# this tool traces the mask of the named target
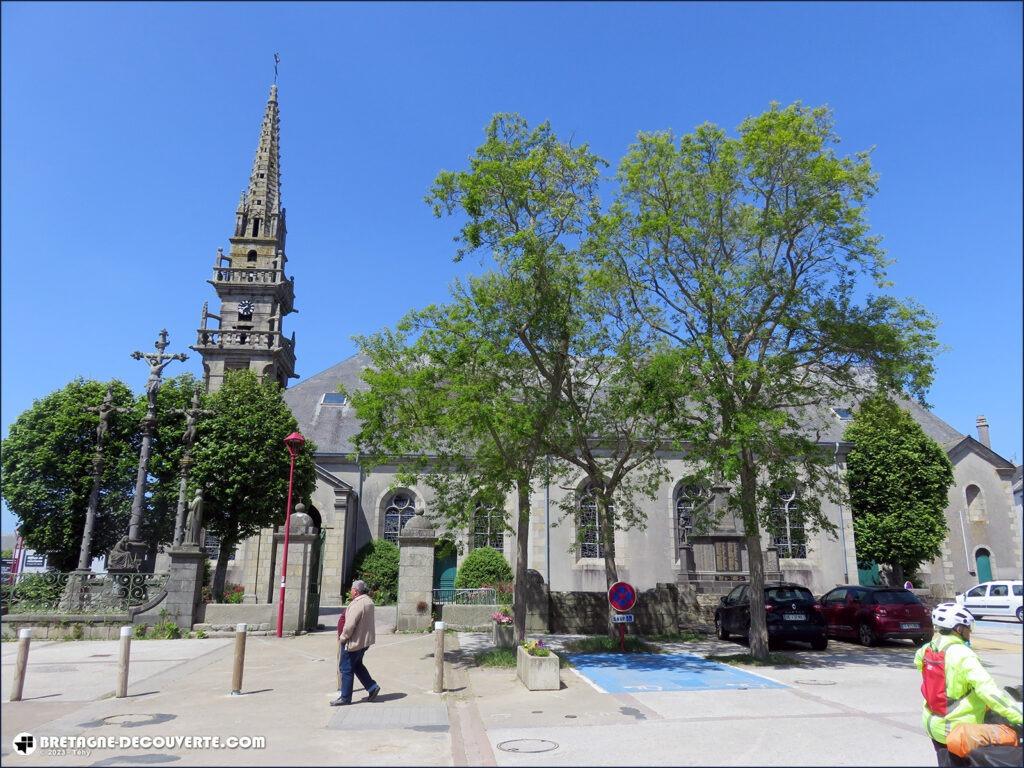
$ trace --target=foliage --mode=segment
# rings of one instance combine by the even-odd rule
[[[353,568],[355,578],[365,581],[369,588],[374,602],[378,604],[391,604],[397,601],[399,564],[399,548],[386,539],[375,539],[366,544],[356,555]]]
[[[72,624],[69,631],[64,638],[66,640],[71,640],[75,641],[83,639],[85,633],[83,624],[77,622]]]
[[[681,643],[698,642],[708,639],[707,635],[702,634],[691,630],[684,630],[678,633],[662,634],[646,635],[645,639],[658,643]]]
[[[527,640],[522,642],[522,646],[530,656],[545,657],[550,655],[551,651],[544,644],[542,640],[537,639],[535,640]]]
[[[484,584],[483,587],[491,587],[495,589],[496,598],[498,605],[503,606],[503,610],[513,605],[514,591],[514,581],[504,581],[493,584]]]
[[[229,583],[225,585],[222,602],[229,604],[241,604],[245,593],[245,589],[243,585]]]
[[[819,506],[822,498],[843,499],[831,453],[819,445],[817,435],[831,417],[829,407],[878,390],[907,391],[922,399],[933,374],[932,356],[937,349],[934,320],[915,304],[864,291],[865,279],[884,289],[886,260],[877,236],[870,235],[864,205],[877,186],[867,151],[840,157],[829,109],[771,105],[769,111],[742,121],[736,138],[708,123],[678,140],[670,133],[641,133],[618,168],[619,196],[595,227],[592,254],[605,268],[619,318],[642,321],[664,339],[666,348],[656,361],[654,399],[661,399],[661,426],[694,464],[697,481],[730,486],[728,507],[740,513],[746,534],[752,589],[750,652],[759,659],[769,654],[761,588],[764,577],[761,529],[770,526],[779,490],[801,488],[799,516],[806,531],[835,529]]]
[[[847,458],[847,474],[858,558],[862,567],[870,567],[871,560],[888,566],[891,584],[900,585],[920,564],[939,556],[941,544],[948,532],[944,511],[948,503],[948,491],[954,482],[951,462],[942,447],[927,435],[909,413],[887,397],[877,396],[863,401],[845,434],[845,439],[853,444]]]
[[[159,614],[161,620],[146,635],[146,639],[180,639],[182,635],[180,627],[173,621],[169,617],[169,613],[166,609],[162,609]]]
[[[497,624],[511,624],[513,621],[513,616],[504,609],[502,609],[491,614],[490,618]]]
[[[250,370],[228,372],[220,389],[205,398],[203,405],[213,413],[199,421],[197,442],[193,452],[192,484],[204,488],[204,528],[221,539],[221,552],[231,552],[238,542],[256,534],[262,528],[283,523],[289,480],[289,454],[283,442],[284,437],[297,430],[298,424],[282,397],[280,386],[269,379],[262,381]],[[313,443],[307,441],[295,463],[293,503],[308,499],[314,485]],[[222,596],[228,558],[220,557],[214,574],[213,595]]]
[[[489,547],[481,547],[473,550],[466,556],[459,568],[455,581],[455,588],[460,589],[474,589],[512,580],[512,571],[507,561],[501,552]]]
[[[136,639],[145,639],[149,630],[149,626],[145,624],[135,624],[133,630],[133,634]]]
[[[22,575],[14,585],[6,584],[0,586],[0,593],[4,604],[12,612],[23,613],[52,611],[63,595],[64,587],[62,583],[44,573],[27,573]]]
[[[12,549],[4,549],[0,551],[0,559],[12,559],[13,555]]]
[[[799,658],[779,653],[772,652],[763,658],[755,656],[751,653],[742,654],[708,655],[704,658],[711,661],[733,665],[746,665],[780,667],[804,666],[804,662]]]
[[[19,521],[19,530],[28,548],[48,554],[51,564],[63,571],[76,568],[93,481],[92,476],[99,416],[84,409],[99,406],[105,396],[107,384],[77,378],[58,390],[36,401],[14,421],[2,446],[0,487],[4,501]],[[98,554],[108,550],[127,529],[139,446],[138,420],[141,415],[130,389],[119,381],[112,381],[114,406],[130,409],[127,413],[115,412],[111,417],[105,447],[100,496],[92,543],[92,553]]]
[[[578,653],[620,653],[620,639],[604,635],[602,636],[590,636],[566,643],[564,647],[567,652]],[[662,649],[633,635],[629,635],[624,638],[625,653],[664,653]]]
[[[482,667],[493,667],[514,669],[517,665],[516,653],[515,649],[503,648],[493,648],[476,654],[475,659],[476,665]]]
[[[205,630],[197,630],[195,633],[195,639],[203,639],[207,638],[208,634]]]

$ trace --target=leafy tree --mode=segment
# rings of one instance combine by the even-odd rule
[[[732,487],[728,500],[744,522],[752,585],[750,643],[753,656],[766,659],[768,650],[763,598],[762,525],[770,522],[779,490],[800,485],[805,529],[834,529],[819,507],[822,497],[840,498],[843,489],[829,468],[833,457],[818,444],[813,425],[828,417],[828,406],[874,390],[907,391],[921,399],[931,380],[935,322],[918,306],[884,295],[864,294],[859,285],[866,277],[883,289],[886,261],[877,237],[870,235],[863,208],[877,185],[867,152],[839,157],[829,109],[773,105],[765,113],[742,121],[736,138],[708,123],[678,140],[670,133],[641,134],[618,168],[619,197],[595,228],[595,253],[624,292],[618,314],[640,319],[675,346],[677,396],[664,401],[663,427],[686,451],[701,478],[723,480]]]
[[[289,454],[283,442],[284,437],[297,430],[297,422],[284,401],[278,383],[268,380],[262,381],[250,370],[228,372],[221,388],[205,398],[204,406],[214,412],[199,421],[197,442],[193,452],[192,484],[204,488],[204,528],[220,538],[223,556],[219,558],[213,581],[213,593],[216,600],[222,600],[228,555],[240,541],[258,533],[260,529],[284,522],[289,476]],[[308,498],[314,486],[313,443],[307,442],[296,460],[293,496],[294,504]]]
[[[468,554],[459,568],[455,581],[455,588],[460,589],[475,589],[487,586],[493,586],[513,580],[512,569],[502,553],[490,547],[480,547],[473,550]]]
[[[910,414],[889,398],[879,395],[864,400],[844,436],[853,446],[847,457],[847,474],[858,558],[862,567],[868,567],[871,561],[887,565],[891,585],[902,585],[907,575],[915,572],[920,564],[939,556],[941,544],[948,532],[944,511],[948,502],[948,491],[954,482],[952,465],[944,449],[926,434]]]
[[[379,604],[391,604],[396,602],[398,591],[399,557],[399,548],[386,539],[376,539],[369,542],[357,552],[353,567],[355,578],[365,581],[375,602]]]
[[[92,462],[96,446],[98,414],[85,409],[100,406],[109,385],[101,382],[77,379],[37,401],[16,419],[2,445],[2,495],[11,511],[20,520],[19,529],[28,547],[47,554],[51,563],[62,571],[76,568],[92,485]],[[92,554],[103,554],[127,531],[139,448],[139,422],[142,412],[128,387],[119,381],[112,381],[114,405],[130,411],[112,413],[105,445],[101,490],[92,543]]]

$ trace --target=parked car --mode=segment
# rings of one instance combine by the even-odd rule
[[[792,640],[810,643],[814,650],[826,650],[828,641],[825,630],[825,621],[811,592],[802,585],[784,582],[772,581],[766,583],[764,588],[766,617],[770,645],[776,645],[779,641]],[[748,636],[750,624],[750,584],[742,584],[723,597],[715,613],[715,623],[718,638],[725,640],[732,635]]]
[[[962,604],[976,619],[985,616],[1014,616],[1024,624],[1024,581],[989,581],[981,584],[956,597],[956,602]]]
[[[858,639],[864,646],[872,646],[881,640],[910,639],[917,643],[924,643],[932,637],[933,627],[929,611],[915,594],[907,589],[896,587],[870,587],[847,585],[836,588],[823,595],[819,604],[827,625],[829,637]]]

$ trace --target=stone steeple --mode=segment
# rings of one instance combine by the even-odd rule
[[[294,280],[285,276],[286,213],[281,204],[279,108],[276,83],[270,89],[248,185],[236,209],[236,221],[228,255],[218,248],[210,281],[219,296],[220,308],[216,315],[204,304],[196,344],[191,348],[202,354],[207,391],[219,389],[227,370],[249,369],[286,387],[289,378],[295,378],[294,333],[290,338],[283,336],[283,317],[294,311]]]

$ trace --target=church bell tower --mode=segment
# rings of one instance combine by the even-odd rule
[[[190,348],[202,355],[206,390],[213,393],[222,385],[226,370],[250,369],[264,379],[275,380],[285,389],[289,378],[295,378],[295,338],[284,336],[282,324],[285,316],[294,311],[294,279],[285,277],[286,226],[280,191],[279,111],[276,83],[270,90],[248,187],[243,193],[236,211],[235,227],[228,254],[218,248],[210,282],[216,291],[220,304],[218,314],[211,313],[204,302],[196,344]]]

